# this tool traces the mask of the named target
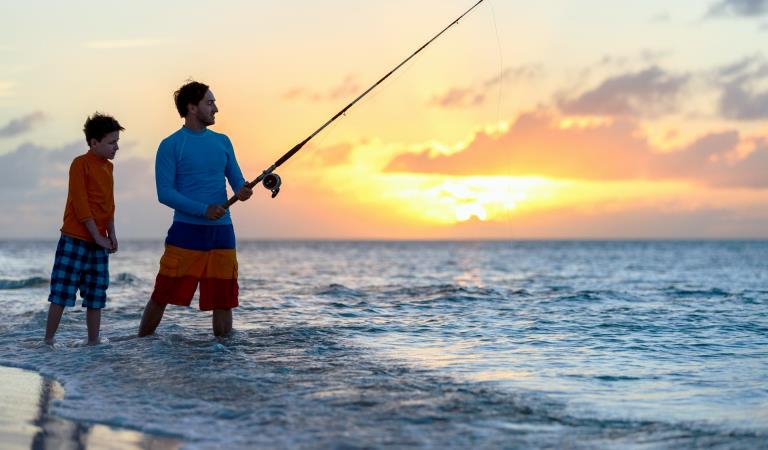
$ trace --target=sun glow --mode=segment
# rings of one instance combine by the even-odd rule
[[[511,125],[510,121],[500,121],[483,127],[483,131],[490,137],[497,137],[509,131]]]
[[[564,130],[571,129],[583,129],[603,127],[611,125],[613,121],[612,117],[596,116],[570,116],[568,117],[564,117],[560,119],[558,124],[559,128]]]
[[[551,189],[552,182],[544,178],[526,177],[429,177],[421,183],[408,184],[409,188],[400,190],[397,195],[408,210],[408,215],[420,220],[445,224],[452,224],[476,219],[482,221],[505,220],[515,210],[527,202],[533,201]]]

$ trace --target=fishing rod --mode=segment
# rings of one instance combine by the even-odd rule
[[[281,177],[273,171],[289,159],[314,137],[348,110],[371,91],[388,78],[396,71],[424,49],[450,28],[459,23],[460,20],[485,0],[480,0],[452,22],[393,69],[336,114],[324,124],[305,139],[297,144],[280,158],[273,165],[266,169],[254,180],[244,185],[251,188],[261,182],[265,188],[271,191],[273,199],[278,195],[281,184]],[[235,194],[227,202],[223,208],[228,208],[239,200]]]

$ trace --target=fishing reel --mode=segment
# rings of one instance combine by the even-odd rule
[[[271,191],[271,197],[274,198],[277,196],[280,190],[281,183],[281,179],[279,175],[275,173],[270,173],[265,175],[262,181],[262,185],[267,189]]]

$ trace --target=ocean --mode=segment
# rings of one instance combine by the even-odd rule
[[[186,448],[523,448],[715,448],[742,449],[768,448],[768,241],[539,241],[419,242],[241,241],[238,245],[241,306],[234,311],[234,334],[221,340],[212,337],[210,315],[193,308],[169,307],[155,337],[135,338],[142,311],[152,289],[162,249],[162,241],[123,241],[119,252],[111,257],[109,299],[102,318],[102,345],[86,347],[85,311],[79,306],[65,311],[54,348],[42,345],[47,309],[48,283],[56,242],[0,241],[0,303],[5,314],[0,326],[0,365],[34,370],[63,384],[65,396],[52,402],[52,414],[69,419],[175,438]]]

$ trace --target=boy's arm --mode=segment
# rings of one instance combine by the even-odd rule
[[[69,172],[69,195],[71,199],[75,215],[78,221],[82,223],[89,219],[93,220],[93,215],[89,206],[86,187],[86,178],[87,176],[85,164],[82,159],[76,159],[71,164]]]
[[[164,141],[159,147],[156,158],[155,170],[156,186],[158,199],[161,203],[174,209],[192,215],[204,217],[209,205],[191,199],[183,195],[175,189],[176,161],[173,150],[173,145]]]
[[[110,241],[100,233],[96,224],[89,206],[86,188],[86,178],[87,176],[85,164],[82,160],[74,160],[70,167],[69,178],[69,192],[71,197],[76,218],[84,225],[95,242],[103,248],[111,249],[112,245]]]

